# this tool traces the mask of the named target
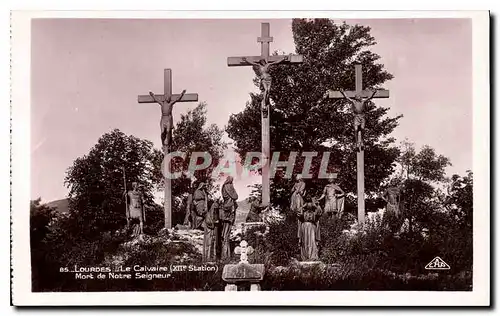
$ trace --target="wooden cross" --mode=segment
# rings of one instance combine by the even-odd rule
[[[269,171],[270,149],[270,138],[269,107],[266,114],[261,110],[262,128],[261,136],[262,140],[262,158],[261,162],[262,168],[262,205],[266,206],[269,205],[270,199],[270,186]],[[274,41],[270,34],[270,27],[269,23],[261,23],[261,36],[257,38],[257,41],[261,43],[261,56],[252,56],[230,57],[227,58],[227,63],[229,67],[242,66],[252,66],[251,62],[257,62],[262,59],[265,59],[270,62],[282,60],[284,55],[278,55],[270,56],[270,42]],[[289,59],[280,63],[281,64],[299,64],[303,62],[303,57],[300,55],[287,55]]]
[[[154,98],[150,95],[138,95],[138,103],[157,103],[157,101],[163,102],[167,102],[171,100],[179,100],[176,102],[194,102],[198,101],[198,94],[194,93],[186,93],[180,98],[181,94],[172,94],[172,69],[164,69],[164,94],[154,94]],[[165,228],[169,230],[172,226],[171,203],[172,205],[171,184],[171,178],[166,176],[165,177],[169,165],[164,160],[163,165],[164,170],[163,170],[165,186],[164,191],[164,206]],[[164,158],[168,153],[171,148],[164,148]],[[172,131],[168,131],[169,134]]]
[[[240,263],[248,263],[248,255],[252,254],[254,251],[253,247],[247,245],[249,244],[244,240],[240,242],[240,246],[236,247],[234,251],[235,253],[240,255]]]
[[[358,222],[363,224],[365,219],[364,180],[364,150],[359,150],[357,153],[357,185],[358,207]],[[354,97],[358,95],[364,98],[370,97],[373,93],[373,91],[363,90],[362,71],[362,64],[355,64],[355,91],[345,91],[344,93],[350,98]],[[344,97],[340,91],[336,91],[328,90],[328,98],[339,99],[344,99]],[[374,98],[389,98],[389,90],[377,90],[373,97]]]

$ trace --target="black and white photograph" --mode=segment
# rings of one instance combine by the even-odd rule
[[[487,11],[397,12],[253,12],[230,13],[134,12],[19,11],[12,14],[12,229],[13,301],[15,305],[193,305],[489,305],[489,245],[490,241],[489,158],[489,128],[489,15]],[[232,292],[247,291],[245,299]],[[392,300],[378,300],[389,294]]]

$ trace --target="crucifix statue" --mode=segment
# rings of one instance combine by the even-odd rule
[[[261,43],[261,56],[228,57],[227,62],[229,67],[240,66],[254,66],[257,70],[261,85],[263,89],[263,99],[261,103],[262,134],[262,158],[261,162],[262,168],[262,205],[265,206],[269,205],[270,199],[269,158],[270,160],[270,144],[269,103],[270,92],[272,79],[269,73],[270,66],[278,64],[298,64],[302,63],[303,57],[300,55],[276,55],[270,56],[270,48],[269,43],[274,40],[270,35],[270,27],[269,23],[261,23],[261,36],[256,40]]]
[[[364,223],[365,214],[364,187],[364,146],[362,136],[365,128],[366,118],[366,103],[373,98],[389,98],[389,90],[363,90],[362,85],[363,81],[361,64],[355,64],[355,91],[343,91],[345,90],[336,91],[328,90],[328,98],[338,99],[342,99],[346,98],[351,104],[354,115],[354,128],[357,151],[357,187],[358,209],[358,223]]]
[[[178,98],[172,100],[170,96],[166,100],[162,101],[157,98],[154,93],[150,91],[149,94],[154,100],[154,101],[160,105],[161,109],[161,114],[162,114],[160,122],[161,138],[162,146],[166,152],[170,151],[172,139],[173,119],[172,114],[173,106],[176,102],[180,101],[187,90],[183,90]]]
[[[346,92],[342,89],[340,91],[343,96],[351,103],[353,114],[354,112],[354,124],[355,140],[358,151],[364,150],[363,140],[362,135],[363,134],[366,122],[365,111],[366,113],[366,103],[372,99],[375,95],[377,91],[376,90],[367,98],[363,98],[362,95],[357,93],[352,99],[344,93]]]
[[[276,64],[289,60],[289,56],[282,56],[282,58],[278,60],[274,61],[270,61],[269,62],[267,58],[263,58],[256,62],[254,61],[249,61],[246,57],[242,57],[242,61],[246,61],[257,68],[259,76],[260,81],[264,91],[262,100],[261,105],[262,114],[264,118],[267,118],[268,112],[269,99],[269,95],[271,87],[272,79],[271,75],[269,74],[269,70],[270,66]]]
[[[198,101],[198,94],[194,93],[187,93],[184,89],[181,94],[172,94],[172,73],[171,69],[164,69],[164,94],[160,95],[149,92],[149,95],[138,95],[138,103],[159,103],[161,110],[160,128],[163,151],[165,156],[171,151],[172,139],[173,119],[172,115],[173,105],[178,102],[194,102]],[[169,229],[172,227],[171,204],[171,178],[166,176],[166,170],[163,171],[165,184],[164,193],[165,228]],[[163,168],[169,168],[169,164],[164,161]]]

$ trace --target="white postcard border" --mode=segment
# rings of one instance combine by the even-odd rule
[[[489,16],[487,11],[293,11],[150,11],[17,11],[12,14],[11,80],[12,86],[12,186],[13,282],[13,304],[18,305],[330,305],[437,305],[488,305],[490,301],[490,195],[489,179],[490,175],[489,76]],[[31,284],[29,240],[30,162],[30,46],[31,18],[82,18],[263,18],[324,17],[345,19],[380,18],[471,18],[473,22],[473,137],[474,205],[474,251],[473,292],[363,291],[316,291],[304,292],[298,291],[266,292],[133,292],[65,293],[31,293]]]

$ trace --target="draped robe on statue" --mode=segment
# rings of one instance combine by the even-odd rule
[[[195,211],[192,217],[192,229],[200,229],[202,228],[203,220],[207,211],[207,197],[206,193],[203,189],[199,188],[193,193],[194,207]]]
[[[296,215],[300,212],[304,204],[303,196],[304,194],[305,189],[305,185],[304,181],[300,178],[295,184],[292,190],[291,202],[290,206],[290,210]],[[301,222],[297,221],[298,228],[297,235],[298,233],[298,238],[300,238],[300,223]]]
[[[203,258],[203,262],[212,262],[216,260],[217,250],[218,236],[218,232],[219,212],[220,204],[218,201],[214,201],[205,217],[203,226],[204,228]]]
[[[291,211],[295,213],[296,214],[299,212],[302,207],[304,203],[303,196],[305,189],[305,184],[303,180],[299,180],[294,186],[292,190],[291,203],[290,207]]]
[[[325,213],[342,214],[344,209],[344,203],[345,197],[337,197],[337,192],[342,192],[338,186],[338,185],[330,183],[325,186],[323,194],[325,195],[325,205],[324,209]]]
[[[318,250],[318,245],[321,239],[320,234],[319,220],[322,214],[322,211],[320,207],[310,202],[304,204],[302,209],[298,214],[298,219],[300,223],[299,230],[299,242],[301,250],[301,261],[315,261],[319,259]]]
[[[193,194],[190,192],[187,197],[186,204],[186,210],[185,217],[183,223],[183,225],[189,225],[189,228],[193,228],[193,221],[192,219],[194,215],[193,200]]]
[[[235,190],[233,184],[233,179],[230,175],[226,180],[221,189],[221,193],[223,200],[223,205],[220,214],[220,219],[222,222],[222,251],[221,256],[223,260],[231,257],[231,253],[230,246],[230,236],[231,228],[234,223],[237,204],[238,195]]]

